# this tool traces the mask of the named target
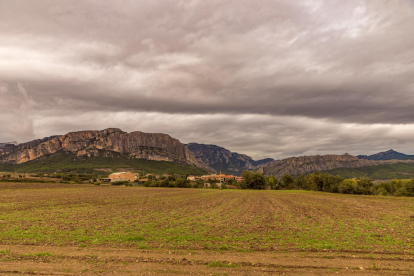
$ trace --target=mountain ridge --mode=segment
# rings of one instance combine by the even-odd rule
[[[258,171],[259,172],[266,176],[272,175],[278,177],[280,177],[285,174],[296,176],[303,174],[310,173],[314,171],[327,171],[342,168],[358,168],[381,165],[403,163],[414,163],[414,160],[378,160],[378,161],[362,159],[348,154],[342,155],[322,155],[293,157],[276,161],[266,166],[259,168]]]
[[[199,167],[200,165],[187,147],[178,140],[166,134],[156,133],[145,133],[138,131],[127,133],[117,128],[109,128],[101,131],[94,130],[71,132],[64,135],[48,137],[17,145],[11,152],[0,157],[0,164],[19,164],[35,160],[41,157],[55,154],[61,151],[71,153],[75,153],[79,157],[85,156],[90,157],[99,156],[101,150],[116,152],[124,154],[131,158],[140,158],[150,160],[171,162]]]
[[[245,170],[255,170],[262,166],[264,166],[274,161],[273,159],[269,158],[255,161],[249,156],[244,154],[240,154],[236,152],[232,152],[225,148],[216,145],[208,144],[190,143],[186,145],[193,154],[202,167],[209,170],[213,172],[218,172],[220,171],[228,173],[240,173]]]
[[[386,151],[377,153],[372,155],[360,155],[356,156],[360,159],[373,160],[390,160],[394,159],[399,160],[412,160],[414,159],[414,155],[409,155],[395,151],[391,149],[391,150]]]

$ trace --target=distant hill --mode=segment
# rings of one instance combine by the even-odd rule
[[[214,145],[210,145],[194,143],[191,143],[186,145],[193,154],[202,167],[211,171],[218,172],[240,175],[242,171],[247,170],[255,170],[262,166],[269,164],[275,160],[270,158],[255,161],[249,156],[230,151],[227,149]]]
[[[314,171],[330,171],[344,168],[353,169],[383,165],[391,165],[401,163],[407,163],[414,164],[414,160],[382,160],[378,161],[361,159],[347,154],[342,155],[323,155],[294,157],[277,161],[270,164],[259,169],[259,172],[263,173],[266,176],[273,175],[280,178],[284,174],[289,174],[293,176],[310,173]]]
[[[344,178],[357,178],[368,177],[374,180],[395,179],[410,179],[414,177],[414,164],[410,163],[398,163],[394,164],[379,165],[359,168],[341,168],[327,171],[325,172],[329,173],[333,175],[338,175]]]
[[[391,159],[400,160],[414,160],[414,155],[407,155],[403,153],[398,152],[391,149],[392,150],[390,150],[367,156],[368,155],[360,155],[356,156],[360,159],[373,160],[393,160]]]

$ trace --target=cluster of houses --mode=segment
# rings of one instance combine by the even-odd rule
[[[200,176],[201,177],[191,175],[187,177],[187,180],[193,181],[202,180],[206,181],[211,180],[216,180],[221,182],[225,182],[228,180],[230,180],[240,182],[243,180],[243,177],[240,177],[232,175],[227,175],[223,174],[219,173],[221,174],[216,174]]]
[[[162,176],[156,175],[148,174],[143,177],[145,178],[139,178],[139,175],[134,173],[128,172],[119,172],[117,173],[113,173],[108,176],[108,178],[99,178],[98,181],[102,183],[107,183],[119,181],[138,182],[144,182],[148,181],[149,177],[152,177],[152,179],[158,179]],[[229,180],[240,182],[244,179],[238,176],[221,174],[211,174],[213,175],[195,176],[191,175],[187,177],[187,180],[192,181],[202,180],[204,181],[215,180],[220,181],[220,183],[225,182]],[[167,177],[170,175],[165,175],[163,176]]]
[[[133,182],[137,179],[139,179],[139,176],[136,174],[129,172],[120,172],[118,173],[114,173],[109,175],[108,178],[99,178],[98,181],[102,183],[106,183],[120,181],[126,181]]]

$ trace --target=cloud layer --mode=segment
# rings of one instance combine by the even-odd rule
[[[266,157],[281,158],[293,155],[328,153],[373,153],[391,148],[411,153],[414,121],[414,37],[411,33],[414,22],[414,10],[411,1],[401,0],[308,0],[290,1],[286,0],[164,1],[63,0],[58,2],[51,0],[1,0],[0,8],[0,123],[3,127],[0,140],[26,140],[76,130],[118,127],[131,131],[165,132],[185,142],[214,143],[257,158]]]

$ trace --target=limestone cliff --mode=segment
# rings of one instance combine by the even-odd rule
[[[203,168],[216,172],[220,171],[227,172],[241,172],[245,170],[255,170],[262,166],[270,163],[274,161],[273,159],[267,159],[256,161],[249,156],[230,151],[224,148],[214,145],[199,144],[195,143],[191,143],[186,145],[194,155]]]
[[[400,162],[409,163],[414,163],[414,160],[386,160],[378,161],[359,159],[357,157],[347,154],[342,155],[304,156],[285,159],[274,162],[267,166],[262,167],[258,171],[266,176],[273,175],[280,178],[284,174],[288,174],[295,176],[302,174],[310,173],[314,171],[326,171],[341,168],[357,168],[380,165],[402,163]]]
[[[121,153],[133,158],[144,158],[150,160],[166,161],[188,165],[199,166],[198,162],[188,148],[178,140],[165,134],[158,134],[138,132],[126,133],[119,129],[112,128],[101,131],[85,131],[73,132],[60,136],[55,136],[19,145],[8,155],[0,159],[0,163],[20,164],[37,159],[41,157],[54,154],[61,151],[75,153],[79,156],[86,156],[90,157],[100,155],[99,150],[110,151]]]

